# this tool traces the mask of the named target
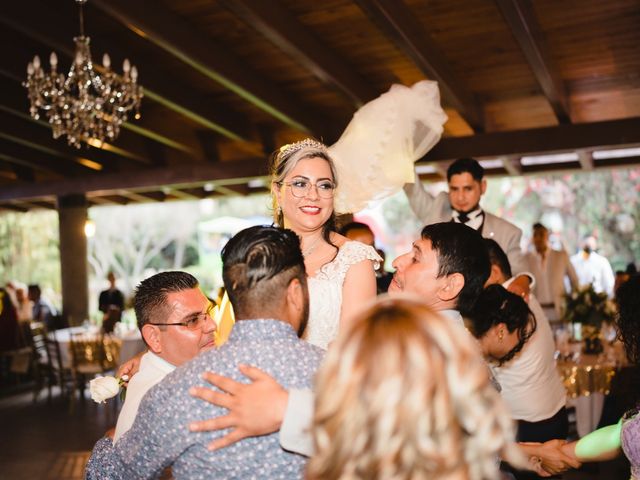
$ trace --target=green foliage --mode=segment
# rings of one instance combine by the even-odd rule
[[[615,308],[612,302],[608,299],[608,295],[604,292],[598,293],[594,290],[593,285],[590,284],[565,295],[565,313],[563,317],[564,321],[595,327],[599,330],[604,322],[613,322],[615,319]]]
[[[57,213],[53,211],[35,211],[26,213],[5,213],[0,215],[0,278],[4,282],[15,280],[25,283],[39,283],[44,290],[51,289],[60,292],[60,265],[58,223]]]

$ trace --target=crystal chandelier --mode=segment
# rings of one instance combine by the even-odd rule
[[[91,38],[84,36],[83,5],[88,0],[75,0],[79,4],[80,18],[80,36],[74,38],[76,47],[74,60],[67,77],[57,71],[58,60],[54,51],[50,57],[51,71],[47,73],[42,68],[40,58],[36,55],[27,67],[28,78],[23,84],[28,90],[31,116],[36,119],[40,118],[39,110],[44,111],[53,131],[54,139],[66,134],[69,145],[80,148],[82,142],[94,145],[114,140],[118,137],[121,124],[126,121],[129,111],[135,110],[135,119],[140,118],[139,108],[143,93],[142,87],[137,84],[138,73],[136,67],[131,65],[128,59],[123,60],[123,75],[118,75],[111,70],[109,56],[105,53],[100,75],[95,71],[92,62],[89,44]]]

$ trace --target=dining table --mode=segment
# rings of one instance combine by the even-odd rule
[[[72,364],[71,343],[72,336],[80,335],[85,339],[94,339],[97,341],[101,338],[100,327],[89,325],[91,326],[76,326],[53,331],[48,334],[50,339],[58,342],[60,349],[60,357],[63,368],[71,368]],[[116,355],[115,362],[118,366],[125,362],[140,352],[147,349],[138,329],[130,330],[116,329],[113,334],[110,334],[109,339],[116,345],[111,351]]]
[[[567,405],[575,407],[576,417],[576,427],[578,435],[582,437],[596,429],[600,421],[606,396],[610,394],[614,378],[622,369],[628,366],[621,342],[614,342],[605,344],[605,350],[600,354],[584,353],[584,342],[572,342],[567,346],[561,347],[558,352],[557,367],[567,392]]]

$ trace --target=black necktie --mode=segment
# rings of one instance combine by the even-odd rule
[[[459,222],[465,224],[470,220],[470,219],[467,213],[459,213],[458,218]]]

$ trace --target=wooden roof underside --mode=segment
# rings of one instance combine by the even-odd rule
[[[85,192],[91,204],[120,204],[265,192],[266,157],[279,145],[311,135],[333,143],[359,106],[386,91],[394,82],[409,85],[426,78],[439,81],[443,105],[449,117],[443,140],[419,162],[433,166],[424,176],[438,179],[449,161],[465,156],[492,160],[488,173],[518,175],[542,171],[607,168],[640,163],[639,156],[599,159],[595,151],[640,146],[640,2],[636,0],[536,0],[328,0],[321,2],[310,0],[89,0],[85,9],[85,29],[91,40],[93,59],[98,63],[105,51],[118,66],[126,56],[138,67],[145,92],[140,120],[128,122],[114,144],[77,150],[67,146],[64,139],[53,141],[48,123],[29,118],[26,91],[22,86],[27,64],[35,53],[45,60],[55,50],[65,72],[73,54],[72,37],[78,33],[78,10],[73,0],[25,0],[0,6],[0,41],[5,47],[0,65],[0,208],[19,211],[55,207],[58,196]],[[521,161],[524,156],[573,152],[576,158],[540,165]]]

